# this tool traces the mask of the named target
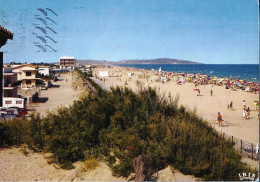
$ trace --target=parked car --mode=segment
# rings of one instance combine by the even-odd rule
[[[20,117],[21,116],[19,112],[19,109],[17,108],[8,108],[6,111],[8,112],[9,111],[13,113],[16,117]]]
[[[0,121],[10,120],[16,117],[17,116],[11,113],[13,112],[1,111],[0,111]]]
[[[24,116],[28,114],[28,112],[26,108],[19,108],[18,111],[19,111],[19,115]]]

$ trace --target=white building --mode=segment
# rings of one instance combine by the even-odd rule
[[[4,97],[3,100],[3,107],[10,108],[8,107],[13,107],[24,108],[24,99],[22,98],[6,97]]]
[[[46,76],[50,75],[51,71],[51,68],[48,66],[39,66],[38,69],[38,73],[42,75]]]
[[[60,57],[60,69],[66,69],[73,70],[76,66],[76,59],[74,57],[64,56],[65,57]]]

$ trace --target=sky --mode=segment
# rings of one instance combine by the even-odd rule
[[[4,62],[58,62],[60,56],[73,56],[77,59],[85,59],[115,61],[137,59],[174,58],[209,64],[259,64],[258,12],[258,0],[121,0],[7,0],[0,0],[0,24],[15,34],[13,40],[8,40],[6,45],[0,48],[4,53]]]

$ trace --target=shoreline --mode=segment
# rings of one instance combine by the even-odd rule
[[[128,68],[132,68],[146,70],[146,71],[157,70],[159,69],[159,67],[162,67],[166,65],[183,66],[184,65],[190,66],[188,65],[195,65],[193,64],[119,64],[117,65],[109,65],[111,66],[115,66]],[[241,77],[239,76],[230,75],[228,76],[221,76],[206,74],[197,71],[193,72],[195,71],[188,72],[176,71],[165,70],[165,72],[171,73],[171,72],[179,74],[199,74],[206,75],[211,77],[224,78],[233,79],[231,78],[237,79]],[[150,65],[158,67],[158,68],[157,69],[151,68],[147,69],[138,67],[130,66],[127,65]],[[255,74],[256,78],[242,78],[248,82],[252,82],[253,81],[257,83],[259,83],[259,79],[257,74],[256,76]],[[216,65],[223,66],[228,65],[226,66],[237,65],[235,64],[195,64],[198,65]],[[259,64],[237,64],[240,65],[248,65],[259,66]],[[214,70],[213,72],[215,72]]]

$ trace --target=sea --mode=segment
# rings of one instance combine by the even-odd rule
[[[222,77],[226,77],[232,79],[237,79],[242,80],[259,82],[259,64],[120,64],[120,66],[127,67],[142,68],[140,69],[152,70],[150,69],[159,70],[160,66],[163,72],[164,71],[182,73],[188,73],[195,74],[200,73],[205,75],[214,76],[221,78]]]

